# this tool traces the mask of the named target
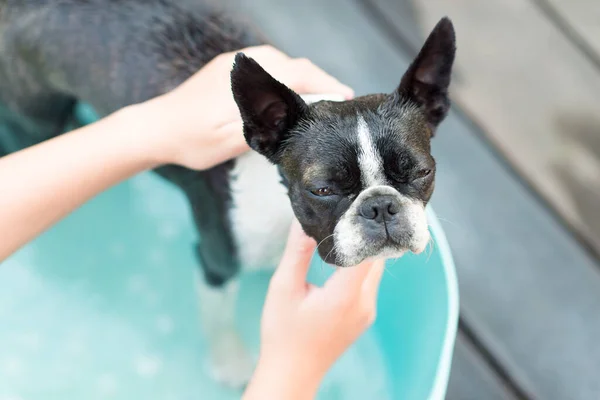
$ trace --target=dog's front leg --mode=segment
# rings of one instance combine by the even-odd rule
[[[204,278],[199,278],[198,288],[201,322],[210,354],[210,372],[214,380],[231,387],[241,388],[248,382],[254,370],[255,360],[246,349],[239,335],[235,322],[235,315],[239,283],[237,278],[232,279],[223,285],[217,287],[210,285]]]
[[[228,217],[227,165],[220,165],[207,172],[198,172],[175,166],[162,167],[155,172],[182,188],[189,200],[194,221],[199,233],[200,240],[196,248],[199,264],[198,290],[200,319],[210,357],[210,370],[214,379],[225,385],[233,387],[242,387],[247,383],[254,369],[254,359],[244,347],[235,323],[237,297],[239,284],[238,280],[239,266]]]

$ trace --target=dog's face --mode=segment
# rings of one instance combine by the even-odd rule
[[[370,95],[343,102],[323,101],[308,105],[294,92],[274,79],[253,60],[238,54],[232,73],[232,89],[244,123],[244,134],[250,147],[278,165],[289,189],[289,195],[294,212],[306,232],[319,243],[318,252],[326,262],[340,266],[353,266],[370,257],[398,257],[407,251],[422,252],[430,239],[425,209],[434,189],[435,162],[430,152],[430,140],[449,109],[448,89],[455,52],[454,28],[448,19],[443,19],[435,27],[418,55],[402,78],[399,86],[392,94]]]

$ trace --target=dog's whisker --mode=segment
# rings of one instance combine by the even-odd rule
[[[328,254],[326,255],[325,259],[328,259],[331,254],[335,249],[335,243],[334,245]]]
[[[314,251],[310,261],[312,264],[313,259],[316,253],[317,254],[319,253],[317,252],[319,248],[324,242],[326,240],[333,237],[335,235],[333,234],[327,236],[319,242],[315,248],[315,251]]]
[[[310,263],[312,263],[316,254],[318,254],[318,250],[321,245],[328,239],[333,237],[335,235],[333,234],[327,236],[318,243],[312,256],[311,257]],[[320,266],[319,270],[322,278],[324,275],[324,267],[325,261],[321,258]],[[328,257],[331,252],[330,250],[330,253],[324,258],[328,258]]]
[[[334,251],[336,247],[335,246],[335,242],[334,245],[330,251],[326,256],[325,259],[328,259],[330,254]],[[333,270],[337,270],[338,267],[334,265],[331,266],[335,269]],[[325,263],[325,261],[322,261],[322,272],[323,270],[323,266]],[[332,236],[334,235],[329,235]]]
[[[387,266],[384,267],[384,272],[389,275],[396,280],[399,280],[391,271],[389,267]],[[391,265],[393,267],[395,263]]]
[[[384,271],[394,278],[394,279],[399,280],[391,271],[391,267],[392,268],[397,264],[400,259],[400,257],[397,258],[396,257],[391,266],[387,265],[387,262],[384,266]]]
[[[437,216],[437,218],[439,221],[443,221],[447,223],[452,225],[453,226],[462,229],[463,227],[459,224],[445,218],[444,218]]]

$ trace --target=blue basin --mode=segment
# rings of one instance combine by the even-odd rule
[[[150,173],[143,173],[99,195],[3,263],[0,272],[0,399],[48,400],[91,399],[178,399],[238,399],[241,393],[215,385],[209,378],[204,365],[205,348],[200,334],[195,287],[196,262],[192,249],[197,238],[186,199],[176,188]],[[422,255],[408,255],[398,260],[390,260],[382,282],[377,321],[336,364],[321,385],[318,399],[400,399],[404,400],[443,399],[445,395],[458,321],[458,293],[452,257],[443,232],[433,211],[427,209],[435,244]],[[238,312],[238,323],[244,339],[252,350],[258,351],[259,318],[269,277],[266,272],[243,274]],[[316,283],[323,282],[332,271],[316,256],[308,277]]]

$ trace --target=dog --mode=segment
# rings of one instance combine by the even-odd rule
[[[346,268],[372,257],[398,258],[408,251],[422,253],[430,239],[425,211],[434,189],[436,166],[429,143],[450,109],[448,92],[456,50],[454,27],[450,20],[444,17],[433,29],[414,60],[389,93],[364,95],[348,101],[318,101],[310,104],[263,69],[255,60],[238,53],[231,71],[232,94],[242,116],[244,136],[252,151],[201,173],[169,164],[154,171],[180,188],[187,197],[201,239],[195,249],[202,274],[199,285],[201,319],[211,353],[210,358],[215,379],[230,386],[242,387],[251,375],[255,364],[236,332],[234,317],[238,273],[243,269],[277,265],[292,218],[297,217],[305,232],[319,243],[318,254],[327,263]],[[175,88],[220,53],[268,43],[258,31],[204,0],[0,0],[0,121],[15,147],[23,147],[59,135],[73,118],[74,105],[80,101],[90,104],[101,118],[127,105],[142,102]]]

